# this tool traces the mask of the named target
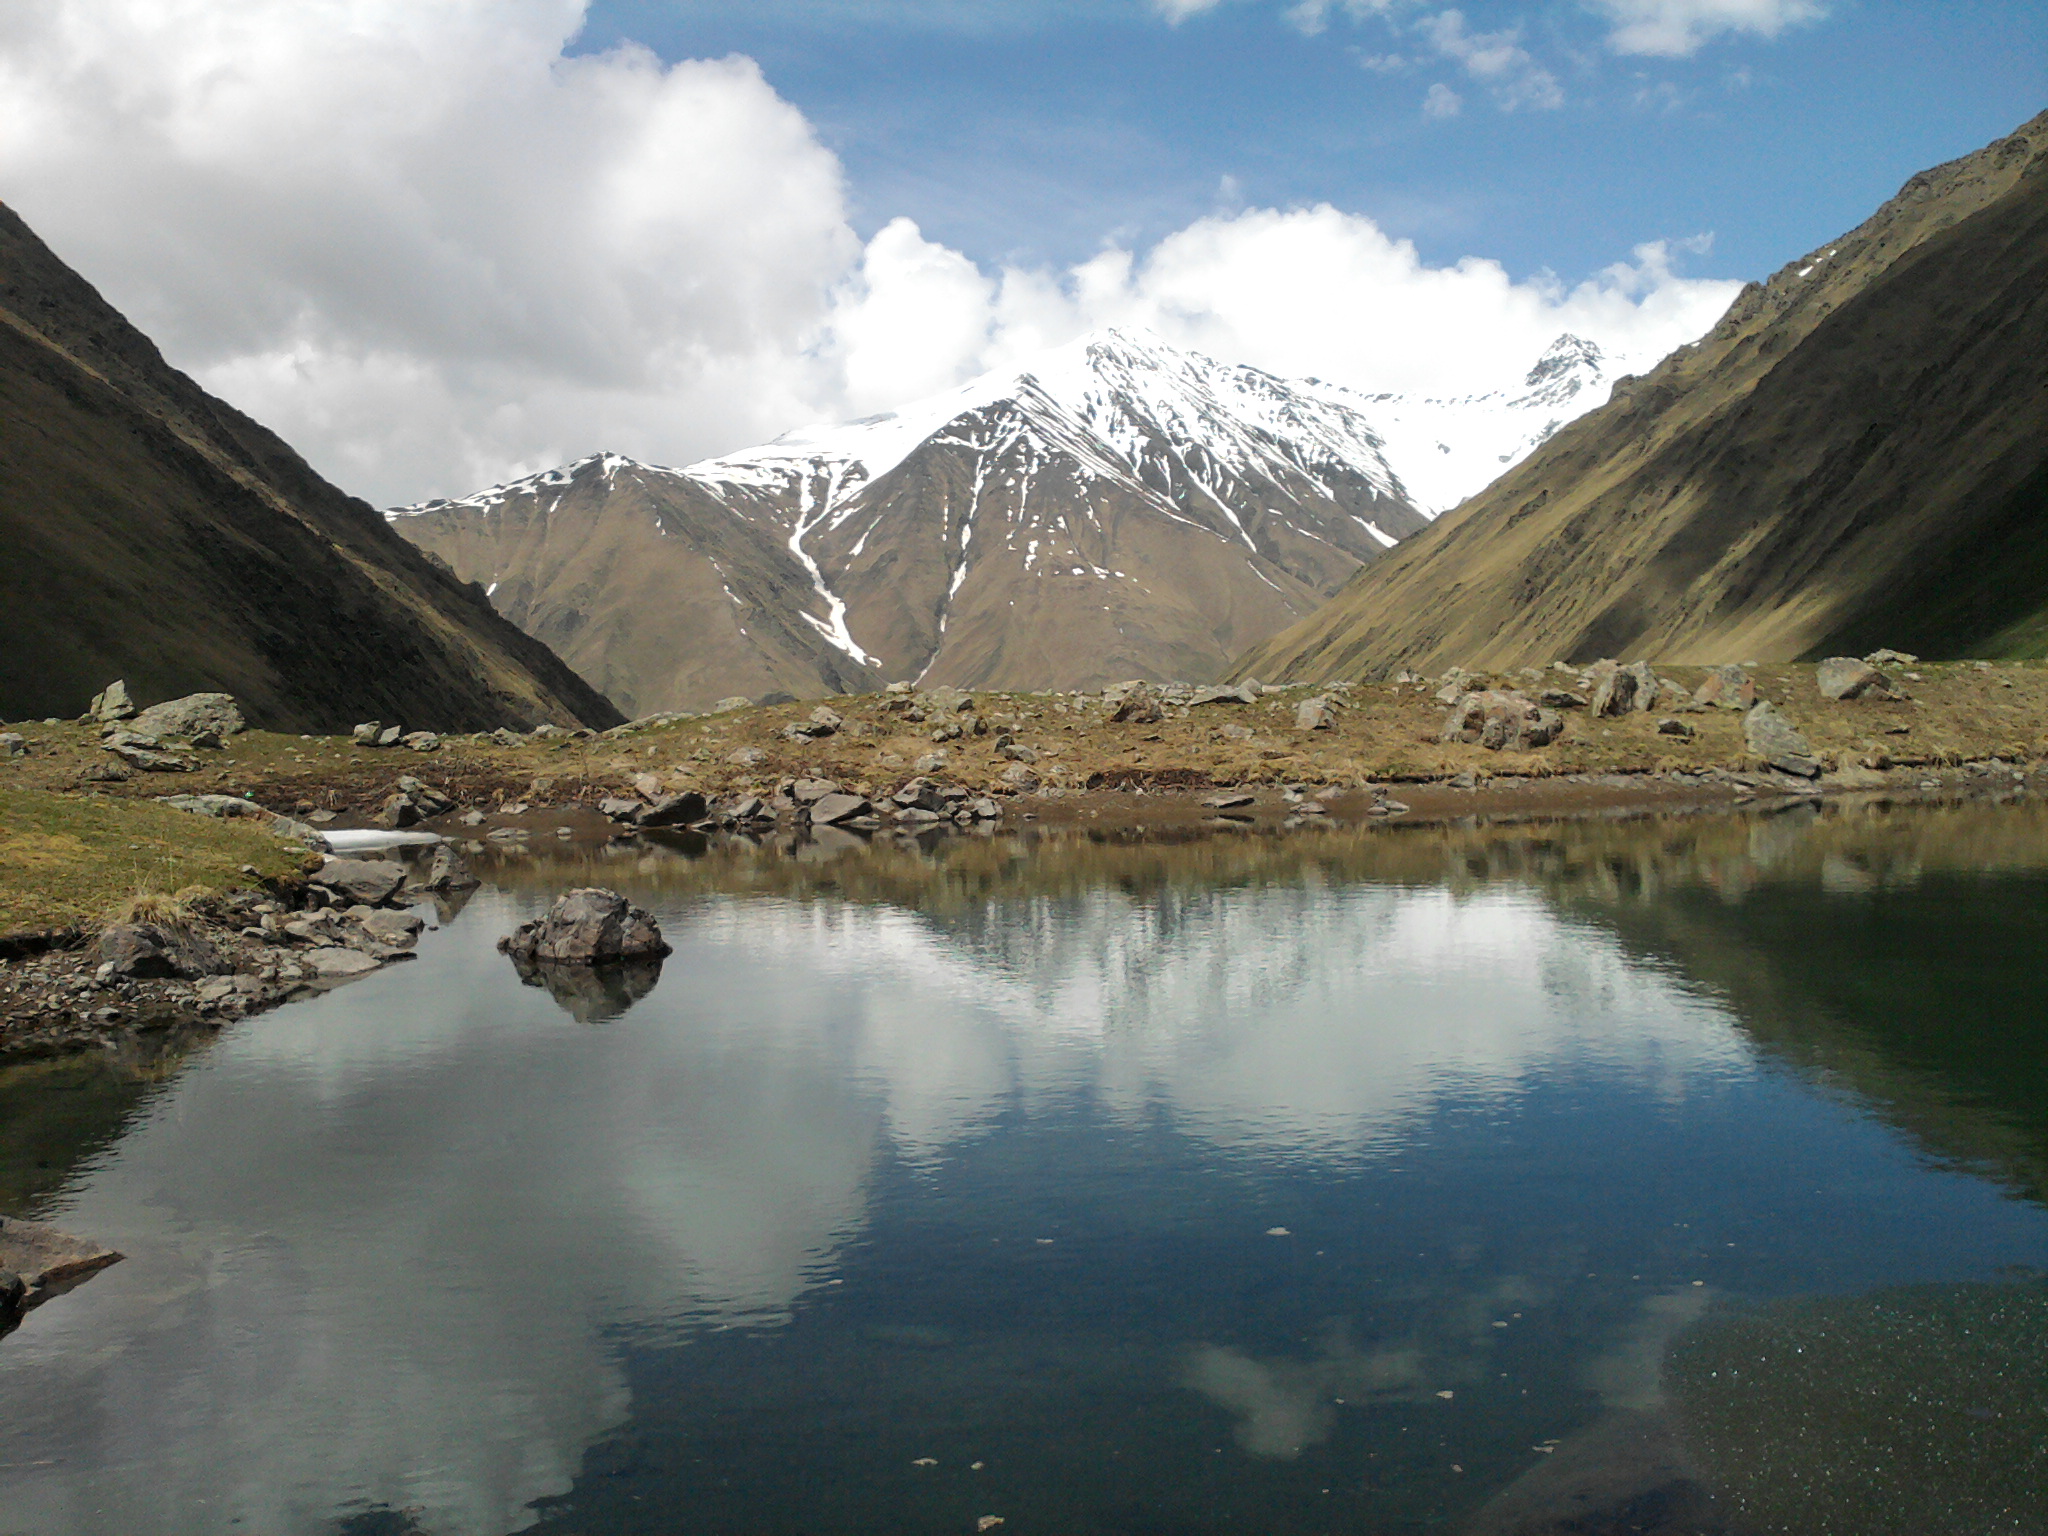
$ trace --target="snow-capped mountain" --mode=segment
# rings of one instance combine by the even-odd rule
[[[671,470],[604,454],[459,500],[422,503],[390,513],[400,530],[491,591],[493,601],[631,711],[700,706],[722,695],[783,690],[802,695],[869,687],[898,676],[978,687],[1081,687],[1133,676],[1198,678],[1217,674],[1234,654],[1316,607],[1366,561],[1423,525],[1375,430],[1366,398],[1327,383],[1285,379],[1169,347],[1152,336],[1111,330],[894,412],[843,425],[801,429],[755,449]]]
[[[1558,337],[1528,372],[1520,387],[1461,397],[1420,397],[1385,393],[1363,397],[1362,403],[1382,441],[1385,454],[1418,508],[1432,518],[1484,488],[1528,455],[1568,422],[1607,401],[1615,378],[1626,372],[1593,341],[1568,333]]]

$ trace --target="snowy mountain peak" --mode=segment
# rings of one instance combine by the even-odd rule
[[[1555,339],[1526,375],[1524,385],[1534,388],[1553,382],[1573,373],[1603,374],[1606,362],[1605,354],[1597,344],[1585,338],[1566,332]]]

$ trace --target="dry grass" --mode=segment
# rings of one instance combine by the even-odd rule
[[[241,866],[252,866],[267,877],[297,869],[304,854],[245,823],[221,822],[146,802],[0,786],[0,931],[79,924],[90,926],[130,914],[185,914],[190,903],[209,891],[249,884]]]

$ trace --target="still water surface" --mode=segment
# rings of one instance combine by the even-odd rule
[[[0,1197],[130,1255],[0,1345],[0,1532],[975,1532],[1325,1532],[2030,1532],[2048,1530],[2048,1035],[2038,984],[2048,938],[2048,819],[2036,806],[1975,807],[1507,829],[1404,829],[1146,843],[992,838],[908,848],[548,850],[506,859],[407,965],[241,1025],[156,1074],[46,1067],[0,1078]],[[525,986],[493,942],[563,886],[597,879],[653,907],[677,952],[658,970],[591,988]]]

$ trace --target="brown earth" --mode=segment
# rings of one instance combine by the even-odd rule
[[[1642,379],[1617,381],[1611,402],[1570,425],[1493,485],[1362,571],[1323,610],[1240,658],[1234,674],[1306,679],[1383,674],[1397,667],[1487,666],[1637,653],[1696,663],[1812,657],[1889,645],[1933,656],[2036,656],[2048,651],[2048,117],[2048,113],[1981,151],[1918,175],[1859,228],[1745,289],[1709,336],[1675,353]]]
[[[255,722],[277,729],[342,729],[373,717],[414,728],[483,729],[504,723],[615,724],[620,714],[563,662],[493,611],[485,599],[392,532],[376,511],[325,482],[284,443],[168,366],[154,347],[0,204],[0,608],[7,637],[0,649],[0,715],[76,715],[110,679],[124,678],[139,704],[202,691],[232,692]]]

